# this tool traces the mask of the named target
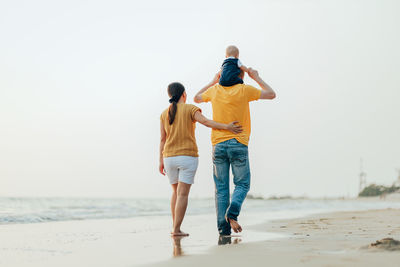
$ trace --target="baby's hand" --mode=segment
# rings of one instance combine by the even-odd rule
[[[243,72],[247,72],[248,73],[249,72],[249,68],[245,67],[247,66],[242,65],[240,68]]]

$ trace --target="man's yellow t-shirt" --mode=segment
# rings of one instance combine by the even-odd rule
[[[259,100],[262,91],[250,85],[240,84],[228,87],[226,87],[216,84],[205,91],[202,95],[202,100],[205,102],[212,102],[213,118],[214,121],[228,124],[233,121],[237,121],[243,128],[243,133],[235,134],[227,130],[212,129],[211,139],[213,145],[235,138],[239,142],[247,146],[248,145],[251,129],[251,125],[249,105],[249,101]]]

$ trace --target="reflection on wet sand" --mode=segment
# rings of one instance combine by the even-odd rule
[[[173,241],[173,255],[174,257],[178,257],[184,255],[181,245],[181,239],[182,239],[188,236],[171,236],[171,237]]]
[[[243,240],[239,237],[241,236],[219,236],[218,243],[218,245],[235,244],[237,244],[241,242]],[[232,242],[232,238],[234,238],[233,240]]]
[[[181,241],[182,239],[188,237],[186,236],[171,236],[172,241],[173,245],[173,257],[179,257],[184,255],[185,254],[183,250],[181,245]],[[219,236],[218,241],[218,245],[236,244],[240,244],[238,243],[242,242],[241,236],[238,236],[233,235],[229,236]]]

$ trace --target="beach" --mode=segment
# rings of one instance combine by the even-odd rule
[[[375,199],[329,200],[247,200],[240,218],[244,231],[239,235],[229,238],[219,238],[216,228],[215,215],[212,205],[212,200],[193,200],[183,225],[183,229],[191,234],[187,237],[174,239],[170,237],[171,219],[164,209],[156,210],[150,216],[147,210],[141,216],[125,218],[107,218],[111,216],[121,216],[127,212],[127,206],[130,202],[132,214],[137,207],[137,200],[97,200],[98,206],[94,206],[95,201],[44,199],[37,200],[41,205],[31,199],[18,200],[18,211],[23,207],[36,207],[35,212],[21,214],[15,211],[1,217],[3,222],[0,226],[0,266],[86,266],[202,266],[206,265],[213,266],[223,265],[240,266],[244,265],[257,266],[375,266],[379,264],[386,266],[395,266],[400,260],[400,252],[383,250],[376,248],[367,248],[369,244],[386,237],[400,238],[400,202]],[[140,205],[153,205],[158,208],[166,200],[141,201]],[[58,211],[58,217],[52,217],[53,221],[44,221],[51,213],[47,207],[55,207]],[[10,207],[16,200],[3,199]],[[95,210],[97,219],[91,219]],[[44,222],[30,223],[39,219]],[[72,217],[65,221],[66,214]],[[105,208],[103,203],[109,203]]]
[[[148,266],[241,266],[399,266],[400,258],[400,247],[393,247],[394,251],[390,251],[384,248],[370,246],[370,244],[387,237],[400,239],[400,209],[395,209],[342,212],[315,215],[291,220],[278,220],[254,226],[256,230],[281,233],[286,236],[276,239],[251,243],[241,243],[239,238],[232,238],[232,244],[216,247],[211,250],[205,255],[190,256],[177,258],[169,261]]]
[[[400,0],[347,0],[161,1],[97,0],[75,1],[4,1],[0,5],[0,221],[0,267],[278,267],[282,266],[365,267],[400,267],[400,34]],[[242,232],[230,235],[229,226],[224,219]],[[238,218],[239,227],[232,220]]]

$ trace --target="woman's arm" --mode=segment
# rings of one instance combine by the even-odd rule
[[[165,129],[163,125],[162,121],[160,121],[160,131],[161,135],[160,142],[160,149],[159,168],[159,172],[163,175],[165,175],[165,172],[163,158],[163,153],[164,147],[166,140],[166,134]]]
[[[232,122],[229,124],[225,124],[216,122],[212,120],[208,119],[204,116],[202,114],[200,111],[196,111],[194,115],[194,119],[200,123],[210,128],[226,130],[228,130],[236,134],[239,133],[241,133],[243,130],[241,125],[235,125],[239,122],[236,121]]]

